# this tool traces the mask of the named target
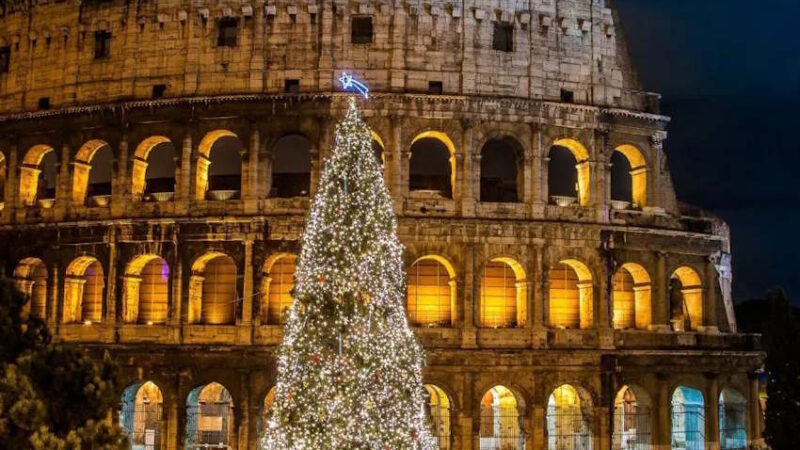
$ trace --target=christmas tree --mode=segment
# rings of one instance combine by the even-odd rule
[[[289,311],[282,344],[278,352],[278,377],[274,401],[262,442],[263,450],[433,450],[437,446],[426,426],[424,389],[421,376],[424,354],[408,324],[405,314],[404,273],[401,259],[403,248],[396,236],[397,224],[378,161],[373,151],[370,130],[361,118],[355,100],[350,98],[345,118],[336,126],[334,151],[325,163],[318,192],[313,201],[302,243],[297,269],[293,305]]]

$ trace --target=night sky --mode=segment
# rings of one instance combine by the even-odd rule
[[[665,149],[679,200],[709,209],[728,222],[732,230],[734,265],[734,295],[737,302],[760,296],[770,287],[783,286],[795,304],[800,304],[799,242],[800,224],[800,80],[800,41],[796,21],[800,14],[800,2],[792,0],[615,0],[632,55],[645,90],[663,93],[662,111],[673,118]]]

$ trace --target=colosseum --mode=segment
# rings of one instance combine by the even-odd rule
[[[305,216],[347,99],[335,81],[347,70],[369,85],[373,94],[362,105],[394,201],[408,274],[408,316],[427,352],[428,416],[441,450],[587,450],[746,449],[763,447],[757,375],[764,361],[758,337],[737,333],[731,294],[730,236],[725,222],[676,200],[664,148],[670,119],[659,113],[659,95],[643,91],[631,62],[617,14],[607,0],[22,0],[1,2],[0,27],[0,276],[13,279],[30,298],[30,312],[44,318],[58,341],[112,356],[122,367],[119,419],[136,450],[256,449],[276,376],[273,355],[282,335],[283,310],[291,303],[292,276]]]

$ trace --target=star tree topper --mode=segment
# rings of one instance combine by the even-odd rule
[[[339,79],[339,81],[342,85],[343,90],[352,92],[356,92],[363,96],[367,100],[369,97],[369,88],[364,84],[346,72],[344,72]]]

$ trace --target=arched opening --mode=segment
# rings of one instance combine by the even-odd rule
[[[558,263],[549,273],[549,322],[552,327],[567,329],[589,329],[593,324],[593,281],[591,273],[586,265],[576,260],[565,260]]]
[[[110,146],[103,140],[92,140],[85,143],[77,152],[73,166],[72,203],[77,206],[109,206],[111,192],[111,181],[113,173],[113,153]]]
[[[492,259],[485,267],[481,278],[480,305],[479,323],[481,327],[494,328],[512,328],[525,325],[527,312],[526,303],[526,291],[527,284],[524,270],[520,264],[512,258],[501,257]]]
[[[417,136],[412,142],[410,149],[409,176],[409,192],[425,196],[434,196],[446,198],[453,198],[455,183],[455,147],[449,137],[444,133],[432,131],[428,131]]]
[[[563,206],[568,206],[576,202],[581,206],[589,205],[590,195],[590,176],[589,155],[584,146],[577,141],[570,139],[560,139],[555,141],[549,152],[548,173],[548,191],[551,202]]]
[[[612,442],[612,450],[649,450],[651,445],[651,410],[649,400],[642,394],[640,399],[631,387],[625,386],[617,393],[614,403],[614,416]]]
[[[687,387],[681,386],[674,391],[671,402],[671,412],[672,426],[671,441],[673,450],[703,450],[705,445],[705,436],[704,400],[701,391]]]
[[[235,313],[238,296],[237,291],[237,268],[232,258],[220,252],[209,252],[199,258],[193,265],[189,293],[189,322],[211,325],[230,325],[235,323]]]
[[[5,191],[7,175],[7,163],[5,155],[0,151],[0,211],[2,211],[5,205]]]
[[[162,428],[163,396],[158,386],[150,381],[131,385],[123,391],[121,410],[119,418],[121,428],[129,440],[132,449],[143,450],[160,450],[162,445]]]
[[[285,323],[288,311],[293,304],[292,291],[294,287],[294,276],[296,268],[297,255],[286,253],[281,253],[269,258],[264,265],[261,290],[264,294],[265,298],[262,308],[262,321],[267,324],[274,325],[280,325]]]
[[[302,197],[309,196],[311,173],[311,143],[305,136],[298,134],[290,134],[279,139],[273,148],[272,175],[272,183],[270,191],[270,197],[283,198]]]
[[[720,394],[719,401],[719,416],[720,450],[738,450],[747,448],[746,414],[747,408],[747,403],[743,395],[737,391],[731,388],[724,388]]]
[[[451,403],[449,398],[445,392],[436,385],[426,384],[425,388],[429,398],[427,406],[427,416],[432,433],[437,442],[437,448],[440,450],[450,450],[451,446]]]
[[[64,323],[82,323],[89,324],[101,321],[103,309],[104,279],[103,267],[96,258],[89,256],[83,256],[76,259],[68,266],[64,283]]]
[[[371,130],[372,140],[372,149],[377,161],[382,167],[385,163],[385,147],[384,143],[382,139],[376,132]]]
[[[237,198],[241,190],[242,150],[242,143],[233,132],[226,130],[215,130],[206,134],[199,144],[196,171],[196,186],[195,199],[226,200]]]
[[[522,149],[518,142],[511,138],[503,138],[499,139],[491,139],[485,143],[481,151],[480,168],[480,202],[496,202],[513,203],[519,201],[522,182],[522,167],[520,163],[522,156]]]
[[[263,441],[265,433],[268,429],[269,421],[272,415],[272,408],[275,401],[276,392],[276,388],[272,387],[265,396],[261,408],[258,425],[259,435],[259,442]]]
[[[407,294],[408,302],[407,306],[409,321],[413,326],[428,327],[450,327],[454,323],[453,312],[455,311],[456,291],[455,272],[451,264],[445,258],[434,255],[429,255],[420,258],[412,264],[408,274]]]
[[[20,185],[19,189],[20,201],[23,206],[32,206],[36,204],[43,208],[53,207],[55,196],[58,160],[56,153],[52,147],[45,145],[36,145],[27,151],[20,169]]]
[[[151,325],[166,322],[168,316],[169,284],[170,270],[168,264],[161,257],[151,254],[138,256],[129,263],[124,276],[123,308],[123,317],[125,322]]]
[[[32,314],[36,317],[43,319],[46,318],[47,292],[48,272],[44,263],[39,258],[25,258],[19,262],[13,273],[17,289],[21,292],[28,298],[28,302],[24,308],[24,312]]]
[[[631,206],[638,208],[646,207],[647,195],[647,165],[641,152],[637,147],[630,145],[623,145],[616,148],[611,159],[611,198],[613,206],[618,209],[625,209]]]
[[[613,278],[613,312],[612,321],[615,329],[646,329],[652,324],[651,282],[649,275],[643,267],[634,263],[626,263],[619,268]]]
[[[141,142],[137,148],[133,160],[132,186],[131,186],[133,200],[155,201],[159,202],[172,200],[174,196],[176,180],[175,179],[177,154],[174,146],[170,140],[163,136],[151,136]]]
[[[504,386],[498,385],[487,391],[482,398],[480,406],[480,450],[523,450],[525,445],[524,435],[520,425],[520,412],[518,400],[512,391]]]
[[[670,278],[669,292],[672,327],[674,331],[695,331],[703,325],[703,287],[699,276],[696,271],[689,267],[684,266],[677,269]]]
[[[212,448],[217,449],[232,449],[234,445],[234,404],[231,396],[227,389],[218,383],[214,382],[198,387],[191,391],[187,399],[186,448],[191,450]]]
[[[569,385],[562,385],[555,389],[548,399],[546,418],[547,444],[548,450],[561,450],[571,449],[592,450],[592,434],[588,415],[591,410],[591,405],[584,403],[576,388]]]

